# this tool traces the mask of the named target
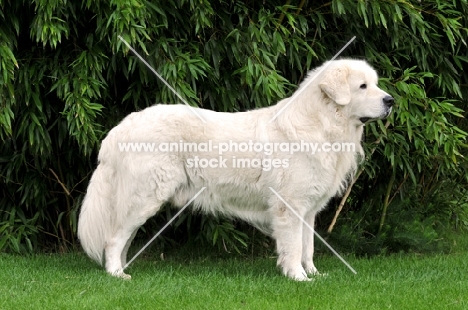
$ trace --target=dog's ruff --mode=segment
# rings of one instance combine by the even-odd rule
[[[378,78],[376,73],[365,61],[343,59],[329,62],[311,72],[298,89],[306,88],[289,104],[287,98],[270,107],[239,113],[221,113],[200,109],[194,111],[207,121],[203,123],[186,105],[156,105],[129,115],[117,126],[111,130],[102,143],[98,158],[99,164],[91,179],[81,210],[78,227],[78,236],[86,253],[99,263],[105,262],[106,270],[115,277],[130,278],[124,271],[127,251],[139,227],[155,214],[166,201],[181,208],[203,187],[207,188],[194,200],[193,207],[205,211],[241,218],[269,233],[276,240],[279,265],[285,275],[296,280],[307,280],[309,275],[318,273],[313,261],[314,235],[269,188],[273,188],[313,228],[316,213],[325,207],[330,198],[342,192],[363,153],[360,143],[365,121],[387,117],[394,99],[377,87]],[[220,155],[217,149],[194,152],[127,152],[119,150],[119,143],[207,143],[209,140],[214,145],[231,141],[241,143],[250,141],[275,143],[312,142],[318,144],[340,142],[355,143],[355,152],[297,152],[293,154],[279,151],[269,155],[262,152],[243,152],[234,149],[221,155],[227,159],[227,167],[195,167],[187,163],[196,156],[208,159],[218,159]],[[264,167],[236,168],[231,165],[233,157],[249,160],[278,159],[287,165],[269,169]],[[288,105],[274,120],[269,122],[285,105]]]

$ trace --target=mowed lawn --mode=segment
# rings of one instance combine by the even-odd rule
[[[248,258],[232,257],[216,259],[208,256],[200,256],[190,259],[170,256],[162,260],[158,255],[138,257],[127,271],[133,276],[132,280],[126,281],[110,277],[98,266],[82,254],[66,254],[23,256],[0,254],[0,309],[468,309],[468,253],[440,255],[425,255],[407,254],[366,258],[345,257],[358,273],[353,275],[336,257],[325,255],[316,257],[316,265],[325,275],[316,277],[311,282],[294,282],[282,276],[276,266],[275,258]]]

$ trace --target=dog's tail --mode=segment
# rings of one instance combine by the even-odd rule
[[[82,205],[78,223],[78,237],[84,250],[90,257],[101,265],[103,264],[103,256],[106,243],[112,232],[115,216],[113,210],[113,200],[112,187],[113,169],[100,163],[94,172],[89,185]]]

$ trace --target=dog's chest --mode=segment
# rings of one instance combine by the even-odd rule
[[[292,193],[300,200],[301,196],[311,203],[311,205],[324,204],[332,197],[341,194],[346,187],[348,181],[356,165],[356,160],[355,153],[343,154],[310,154],[306,156],[292,158],[290,168],[284,171],[283,179],[287,180],[284,191]]]

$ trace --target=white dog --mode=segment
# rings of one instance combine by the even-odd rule
[[[194,208],[241,218],[270,233],[277,243],[278,263],[284,274],[295,280],[308,280],[308,276],[318,272],[313,262],[314,236],[297,215],[313,227],[316,214],[326,205],[330,198],[342,192],[355,171],[356,166],[363,153],[360,143],[364,125],[368,121],[388,117],[395,99],[377,87],[378,75],[365,61],[344,59],[325,63],[310,73],[296,92],[294,100],[284,99],[274,106],[241,113],[221,113],[179,105],[156,105],[127,116],[119,125],[112,129],[103,141],[99,154],[99,164],[91,179],[79,218],[78,236],[84,249],[89,256],[102,265],[104,256],[106,270],[116,277],[131,278],[122,270],[126,263],[127,250],[139,227],[155,214],[166,201],[181,208],[205,187],[192,203]]]

